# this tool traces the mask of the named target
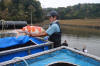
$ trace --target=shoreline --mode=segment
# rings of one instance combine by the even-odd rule
[[[62,24],[60,25],[64,27],[65,26],[75,27],[86,28],[91,28],[96,29],[100,29],[100,26],[94,26],[82,25],[78,25],[66,24]]]

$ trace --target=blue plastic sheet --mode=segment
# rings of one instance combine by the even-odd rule
[[[27,42],[31,40],[33,42],[37,44],[41,44],[46,43],[46,42],[39,39],[35,37],[25,36],[18,36],[20,37],[15,38],[17,37],[10,37],[0,38],[0,48],[4,48],[13,46],[21,44],[25,44]]]

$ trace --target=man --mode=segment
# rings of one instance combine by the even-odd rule
[[[50,21],[50,25],[48,29],[47,28],[46,32],[39,34],[33,34],[30,36],[36,36],[34,37],[40,36],[44,36],[48,35],[49,36],[48,40],[52,42],[54,42],[54,48],[61,46],[61,31],[59,23],[57,19],[58,19],[58,13],[56,11],[52,11],[46,16],[48,16]]]

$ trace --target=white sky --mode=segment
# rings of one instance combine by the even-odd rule
[[[39,0],[41,4],[42,7],[45,8],[50,7],[54,8],[61,7],[65,7],[70,6],[81,3],[100,3],[100,0]]]

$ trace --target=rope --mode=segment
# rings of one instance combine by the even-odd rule
[[[16,60],[14,59],[19,59],[24,61],[26,65],[26,66],[30,66],[29,65],[26,60],[20,57],[15,57],[12,59]]]

